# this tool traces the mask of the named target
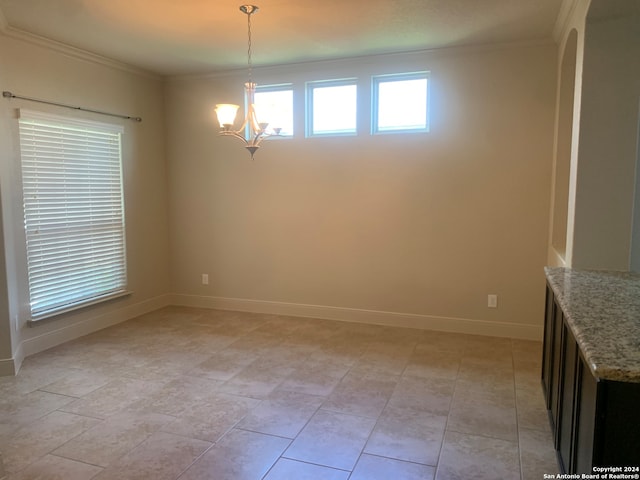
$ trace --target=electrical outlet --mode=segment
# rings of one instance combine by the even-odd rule
[[[209,275],[205,273],[203,273],[202,276],[202,285],[208,285],[209,283]]]
[[[487,306],[490,308],[497,308],[498,304],[498,296],[495,294],[489,294],[488,297]]]

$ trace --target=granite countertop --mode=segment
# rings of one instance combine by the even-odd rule
[[[640,274],[624,272],[592,271],[545,267],[545,274],[581,350],[594,376],[599,379],[616,381],[640,383]]]

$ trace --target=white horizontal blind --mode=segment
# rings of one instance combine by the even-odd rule
[[[123,129],[119,126],[21,110],[19,124],[26,237],[31,315],[33,321],[45,318],[124,293],[127,286],[124,214],[121,157],[121,136]]]

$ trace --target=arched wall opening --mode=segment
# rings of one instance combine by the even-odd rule
[[[566,41],[562,58],[559,89],[557,135],[555,158],[554,195],[552,218],[551,246],[555,251],[557,256],[564,261],[566,252],[569,191],[573,125],[577,45],[578,34],[574,28],[569,34]]]

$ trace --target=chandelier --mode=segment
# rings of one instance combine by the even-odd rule
[[[264,122],[259,122],[256,114],[254,102],[255,91],[257,84],[252,81],[252,50],[251,27],[251,15],[257,12],[260,9],[254,5],[243,5],[238,8],[247,15],[248,35],[248,80],[245,84],[246,115],[244,121],[238,130],[233,130],[235,119],[239,106],[232,104],[217,104],[215,110],[221,129],[219,133],[223,136],[231,136],[239,139],[243,141],[252,158],[259,147],[263,139],[272,135],[279,135],[281,128],[273,127],[273,133],[267,133],[266,130],[269,124]]]

